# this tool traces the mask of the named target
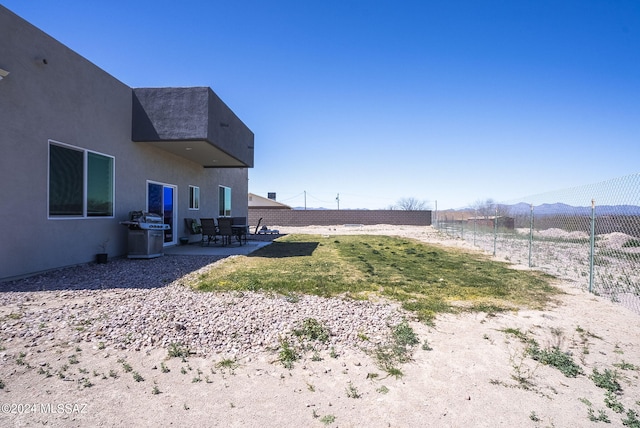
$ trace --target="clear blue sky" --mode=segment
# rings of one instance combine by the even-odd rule
[[[303,205],[303,192],[307,191],[307,206],[336,208],[336,195],[340,193],[340,208],[385,208],[404,196],[438,202],[438,209],[462,207],[488,197],[499,201],[607,180],[640,171],[640,0],[420,1],[331,0],[251,1],[92,1],[10,0],[1,3],[131,87],[210,86],[255,133],[255,167],[249,171],[249,191],[263,196],[277,191],[278,199],[293,206]]]

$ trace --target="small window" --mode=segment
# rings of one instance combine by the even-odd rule
[[[200,200],[200,188],[196,186],[191,186],[190,184],[189,189],[189,209],[194,210],[199,210]]]
[[[114,212],[114,158],[87,150],[56,143],[49,141],[49,182],[48,205],[49,217],[112,217]]]
[[[231,188],[223,186],[219,186],[219,217],[231,217]]]

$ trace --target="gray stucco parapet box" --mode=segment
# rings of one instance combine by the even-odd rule
[[[254,134],[209,87],[190,87],[188,88],[133,88],[133,107],[132,140],[149,144],[200,164],[204,167],[253,167],[254,159]]]

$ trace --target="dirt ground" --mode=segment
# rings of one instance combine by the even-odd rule
[[[610,422],[607,426],[620,427],[633,419],[633,412],[640,413],[640,316],[620,306],[582,291],[569,281],[555,284],[564,292],[544,311],[522,310],[513,313],[440,315],[433,326],[410,322],[420,339],[411,362],[400,367],[404,375],[395,379],[378,368],[370,356],[360,350],[348,350],[334,356],[325,351],[314,357],[309,353],[289,370],[276,361],[277,355],[266,353],[239,360],[237,367],[223,367],[221,357],[169,357],[166,349],[127,352],[94,343],[72,342],[32,346],[18,337],[0,344],[0,426],[67,426],[302,427],[588,427]],[[363,233],[395,234],[462,248],[467,244],[444,237],[430,228],[416,227],[337,227],[279,228],[282,233],[300,232],[326,234]],[[525,351],[525,343],[507,330],[518,331],[535,340],[544,349],[559,348],[570,355],[584,373],[568,378],[555,368],[533,360]],[[594,383],[594,369],[618,380],[621,390],[612,395]],[[30,303],[32,307],[55,305],[47,295],[36,295]],[[8,329],[14,321],[7,314],[0,318],[0,328]],[[65,380],[57,374],[66,364]]]

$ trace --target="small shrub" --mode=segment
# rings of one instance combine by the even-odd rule
[[[559,348],[555,347],[550,349],[541,349],[537,343],[533,340],[529,339],[529,347],[527,348],[527,352],[534,360],[546,365],[549,365],[558,369],[567,377],[575,377],[583,372],[579,365],[577,365],[569,355],[563,352]]]
[[[609,423],[611,422],[608,416],[604,410],[600,409],[597,416],[594,413],[593,409],[590,406],[588,409],[588,417],[590,421],[595,422],[602,422]]]
[[[615,368],[616,367],[619,368],[622,370],[640,370],[640,367],[630,363],[628,363],[623,360],[621,363],[617,363],[613,364]]]
[[[613,371],[606,369],[601,374],[595,367],[592,374],[590,378],[594,383],[595,385],[608,391],[614,393],[623,390],[617,380],[617,371]]]
[[[289,369],[293,368],[293,362],[299,359],[299,356],[296,350],[291,346],[287,340],[283,340],[281,343],[281,348],[280,348],[278,361],[282,363],[284,367]]]
[[[133,378],[136,382],[140,382],[144,381],[144,379],[137,371],[132,372]]]
[[[605,395],[605,397],[604,401],[607,407],[617,413],[622,413],[624,412],[624,408],[623,404],[619,401],[617,396],[612,392],[611,391],[607,391]]]
[[[393,336],[397,345],[400,346],[413,346],[418,344],[419,340],[417,336],[413,330],[405,320],[402,323],[396,326],[393,330]]]
[[[170,372],[170,369],[166,366],[164,362],[161,362],[160,368],[162,373],[166,373]]]
[[[293,332],[295,336],[308,338],[310,340],[317,340],[325,344],[329,339],[330,334],[328,329],[321,324],[320,322],[313,318],[308,318],[303,321],[301,329],[294,329]]]
[[[376,390],[378,393],[383,394],[387,394],[389,391],[389,389],[385,386],[383,385],[377,389]]]
[[[215,367],[220,368],[226,368],[232,370],[238,367],[239,365],[236,360],[232,359],[224,359],[215,364]]]
[[[171,343],[169,346],[168,352],[168,356],[172,358],[181,357],[181,358],[185,358],[189,356],[190,352],[189,348],[184,346],[180,343]]]
[[[350,382],[349,382],[347,387],[346,389],[347,397],[350,398],[355,398],[353,399],[361,398],[362,396],[354,385]]]
[[[622,420],[623,426],[625,426],[631,428],[640,428],[640,421],[638,413],[631,409],[628,409],[626,414],[626,418]]]
[[[521,332],[519,329],[515,328],[507,328],[500,331],[514,336],[520,340],[524,343],[526,343],[530,340],[525,333]]]
[[[123,369],[127,374],[133,370],[131,365],[125,361],[122,363]]]
[[[379,367],[390,375],[398,378],[403,376],[402,372],[396,365],[410,362],[412,353],[411,348],[419,343],[419,339],[413,330],[406,321],[404,321],[392,329],[391,338],[391,343],[379,346],[374,351],[374,357]]]
[[[320,420],[323,424],[328,425],[329,425],[336,421],[334,420],[336,419],[334,415],[326,415],[322,417],[321,416]]]

